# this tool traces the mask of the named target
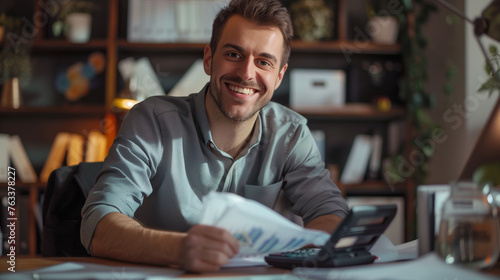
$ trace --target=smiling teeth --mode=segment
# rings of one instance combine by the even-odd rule
[[[239,93],[245,94],[246,95],[250,95],[254,93],[254,90],[249,88],[242,88],[231,85],[229,85],[229,87],[230,89]]]

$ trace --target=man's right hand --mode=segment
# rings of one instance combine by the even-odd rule
[[[239,247],[238,242],[231,233],[224,229],[206,225],[194,225],[187,233],[183,241],[182,248],[182,260],[181,260],[183,268],[189,271],[204,272],[218,271],[221,266],[227,264],[232,257],[238,253]]]
[[[178,265],[186,270],[196,272],[209,272],[216,271],[238,252],[239,248],[238,241],[227,230],[207,225],[195,225],[186,233],[166,231],[146,228],[133,219],[123,214],[116,212],[112,212],[102,218],[98,224],[92,240],[93,252],[95,256],[131,262],[145,263],[159,265]]]

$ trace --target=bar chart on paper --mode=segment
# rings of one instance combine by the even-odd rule
[[[305,229],[297,225],[286,219],[272,210],[255,201],[242,198],[234,194],[226,193],[215,193],[207,198],[204,211],[206,219],[202,219],[201,223],[208,224],[223,228],[232,233],[235,238],[239,241],[240,247],[238,257],[252,256],[294,250],[302,247],[308,244],[322,245],[328,240],[329,235],[324,232],[313,230]]]
[[[236,239],[240,242],[240,246],[245,247],[249,247],[256,251],[257,254],[263,254],[278,251],[287,251],[302,247],[307,245],[306,238],[296,238],[296,237],[281,239],[276,233],[269,235],[270,234],[265,234],[263,229],[254,227],[247,231],[237,231],[234,235]]]

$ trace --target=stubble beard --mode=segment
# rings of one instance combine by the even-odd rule
[[[262,108],[266,106],[268,102],[267,102],[254,111],[246,115],[240,116],[234,114],[229,111],[224,105],[220,99],[216,97],[221,97],[221,90],[222,89],[217,86],[215,81],[211,78],[210,87],[209,85],[209,90],[208,90],[211,97],[221,113],[228,119],[234,122],[239,123],[244,122],[250,119],[258,113]],[[218,95],[213,92],[217,92],[220,94]]]

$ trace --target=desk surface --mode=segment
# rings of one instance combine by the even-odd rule
[[[78,257],[56,258],[42,258],[18,257],[16,260],[16,271],[22,271],[42,268],[66,262],[83,262],[115,266],[129,266],[152,267],[156,267],[147,265],[128,263],[106,259],[90,257]],[[198,274],[188,273],[178,276],[179,278],[194,277],[240,276],[251,275],[287,274],[289,274],[290,270],[281,269],[268,266],[251,266],[248,267],[222,268],[219,272]],[[500,276],[500,261],[496,266],[488,270],[483,272],[490,275]],[[8,268],[7,258],[4,256],[0,258],[0,273],[8,272],[7,267]]]
[[[128,263],[106,259],[90,257],[72,257],[50,258],[44,258],[16,257],[16,271],[21,271],[38,269],[66,262],[82,262],[106,265],[115,266],[128,266],[151,267],[158,267],[148,265]],[[177,277],[183,278],[186,277],[191,277],[234,276],[256,275],[277,274],[287,274],[291,272],[288,270],[276,268],[269,266],[251,266],[247,267],[222,268],[219,272],[198,274],[192,273],[187,273]],[[7,262],[7,258],[3,256],[0,259],[0,273],[7,272],[9,265]]]

